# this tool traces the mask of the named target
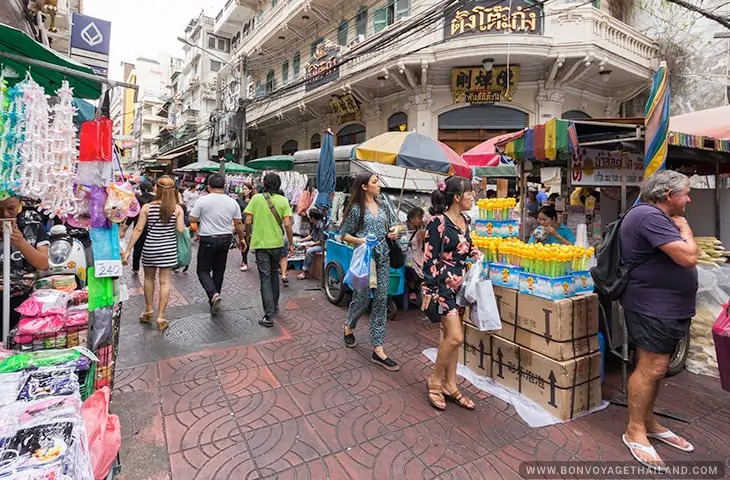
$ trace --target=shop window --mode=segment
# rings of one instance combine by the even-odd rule
[[[286,84],[288,82],[289,76],[289,65],[288,61],[284,61],[282,65],[282,84]]]
[[[348,23],[346,20],[341,22],[338,28],[337,39],[338,44],[342,46],[346,46],[348,41]]]
[[[320,38],[317,38],[311,45],[311,56],[314,56],[315,52],[316,52],[317,48],[320,44],[324,42],[324,40],[321,36]]]
[[[407,114],[403,112],[397,112],[391,116],[388,120],[388,131],[405,131],[409,128],[407,124],[408,120]]]
[[[295,140],[287,140],[282,146],[282,154],[285,155],[292,155],[296,152],[298,151],[298,142]]]
[[[359,144],[365,141],[366,130],[364,125],[360,124],[352,124],[342,128],[337,134],[337,146]]]
[[[392,23],[393,20],[389,21],[389,9],[386,7],[382,7],[374,10],[373,15],[373,29],[374,33],[378,33]]]
[[[321,135],[319,134],[315,134],[311,136],[310,144],[310,148],[312,149],[316,149],[321,147]]]
[[[210,71],[215,73],[220,71],[220,70],[222,67],[222,63],[218,61],[212,60],[210,62]]]
[[[272,147],[273,146],[269,145],[266,148],[265,153],[266,151],[266,156],[271,156],[272,154]]]
[[[293,78],[298,78],[300,73],[300,63],[301,61],[299,52],[298,52],[294,54],[292,66],[292,74]]]
[[[356,25],[356,35],[359,37],[365,38],[367,34],[367,19],[368,11],[366,7],[362,7],[358,12],[355,19]]]
[[[272,70],[270,70],[266,78],[265,92],[266,94],[270,94],[274,90],[275,86],[275,72]]]
[[[216,49],[216,37],[209,35],[208,38],[208,48]]]

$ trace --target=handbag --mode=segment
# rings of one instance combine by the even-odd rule
[[[438,300],[438,294],[431,294],[425,301],[425,306],[423,299],[421,302],[422,310],[430,321],[434,323],[438,323],[441,321],[442,311],[440,303]],[[446,232],[444,228],[444,232],[442,236],[439,255],[439,263],[442,263]]]
[[[176,268],[180,268],[185,266],[189,266],[191,262],[191,238],[189,229],[186,227],[183,232],[176,232],[177,238],[177,264]]]
[[[389,248],[389,253],[390,267],[394,269],[398,269],[402,268],[405,264],[405,255],[402,249],[395,240],[390,239],[387,236],[390,231],[390,226],[388,225],[386,236],[386,241]]]

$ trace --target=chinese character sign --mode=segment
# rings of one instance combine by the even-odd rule
[[[509,102],[516,89],[520,72],[520,67],[516,65],[508,66],[495,66],[489,71],[485,71],[482,66],[476,67],[454,68],[452,72],[452,93],[455,103],[465,102],[473,104],[486,104],[498,102],[503,98]]]
[[[522,0],[513,0],[500,2],[488,1],[463,1],[456,7],[447,11],[445,15],[445,38],[453,38],[463,36],[486,34],[500,34],[508,32],[522,34],[542,34],[542,9],[533,2]]]
[[[620,186],[625,178],[626,186],[639,186],[643,179],[643,158],[641,154],[635,153],[602,150],[586,148],[581,148],[572,156],[572,184],[576,186]]]

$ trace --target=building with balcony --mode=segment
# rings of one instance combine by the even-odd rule
[[[33,0],[2,0],[0,4],[0,22],[17,28],[64,56],[68,56],[70,48],[72,13],[82,13],[82,0],[57,0],[53,16],[44,3],[42,7]]]
[[[236,17],[230,27],[218,26],[220,31],[236,28],[234,56],[245,57],[254,83],[253,99],[247,110],[251,158],[318,147],[323,129],[330,128],[336,133],[336,145],[354,144],[389,130],[412,130],[443,141],[460,153],[497,134],[517,130],[555,117],[572,118],[620,116],[623,103],[645,90],[658,62],[658,48],[652,39],[611,15],[607,4],[559,0],[545,4],[523,0],[466,0],[456,5],[444,0],[382,0],[366,5],[330,0],[266,0],[261,8],[251,0],[230,2],[239,12],[256,11],[252,18]]]
[[[166,162],[173,168],[178,168],[192,161],[207,160],[209,156],[209,146],[212,129],[211,117],[216,110],[216,75],[231,59],[231,36],[225,31],[215,32],[215,19],[207,16],[202,11],[199,16],[191,20],[185,30],[183,48],[184,56],[178,68],[172,71],[169,81],[171,95],[166,109],[168,126],[159,137],[160,153],[158,160]]]

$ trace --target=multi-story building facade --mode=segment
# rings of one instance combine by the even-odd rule
[[[338,145],[354,144],[389,130],[412,130],[443,141],[461,152],[497,134],[512,131],[556,117],[618,117],[622,104],[644,90],[658,63],[658,47],[650,38],[611,15],[608,4],[558,0],[545,4],[521,0],[465,0],[459,3],[440,0],[377,0],[339,3],[332,0],[267,0],[261,4],[252,0],[230,0],[219,14],[215,29],[232,35],[235,59],[245,57],[254,85],[252,101],[247,110],[251,158],[318,147],[323,129],[332,128]]]
[[[214,32],[214,19],[201,13],[198,17],[191,20],[185,30],[183,47],[184,53],[181,68],[172,71],[169,82],[173,95],[168,106],[164,107],[170,128],[165,130],[158,140],[160,147],[158,161],[164,161],[173,169],[193,161],[209,159],[209,145],[212,134],[211,115],[216,111],[216,75],[231,58],[231,39],[229,35]]]
[[[82,0],[57,0],[54,10],[49,9],[44,2],[37,3],[32,0],[2,0],[0,4],[0,22],[18,28],[50,48],[65,56],[69,55],[72,20],[73,13],[82,13]]]

